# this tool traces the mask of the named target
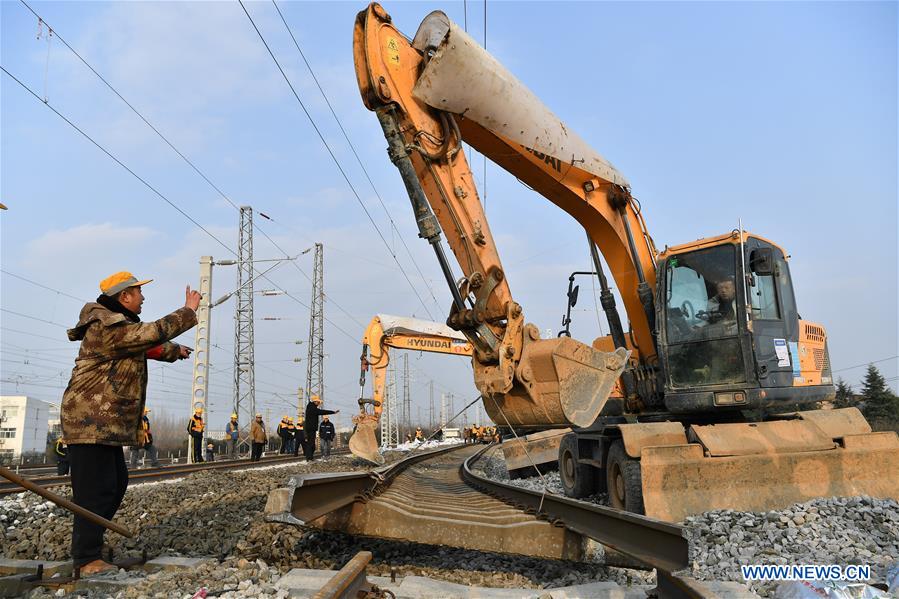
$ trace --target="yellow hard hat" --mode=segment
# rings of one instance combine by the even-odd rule
[[[152,282],[152,279],[142,280],[138,280],[132,273],[125,271],[121,271],[109,276],[100,282],[99,286],[102,293],[107,296],[113,296],[127,288],[135,286],[140,286]]]
[[[281,418],[284,420],[290,419],[289,418],[289,416],[285,415]]]
[[[231,416],[232,419],[237,419],[238,417],[237,413],[232,413]]]
[[[322,401],[318,395],[312,395],[310,399],[310,401],[317,403],[321,403],[321,401]]]
[[[256,416],[254,417],[258,418],[262,418],[262,414],[260,413],[258,413],[254,415]]]
[[[201,415],[203,411],[203,409],[199,407],[197,408],[195,408],[194,413],[197,415]]]
[[[143,413],[146,414],[150,413],[150,409],[144,406]]]

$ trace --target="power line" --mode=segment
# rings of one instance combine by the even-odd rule
[[[40,335],[29,331],[25,331],[11,328],[3,326],[0,326],[0,330],[4,330],[7,331],[26,335],[38,338],[56,341],[65,341],[65,339],[43,335]]]
[[[217,237],[147,181],[139,175],[65,116],[50,104],[45,101],[28,86],[9,72],[5,67],[0,66],[0,69],[36,99],[48,108],[79,133],[154,193],[197,227],[218,243],[232,254],[236,253]]]
[[[832,370],[832,373],[840,372],[853,369],[867,366],[873,364],[891,360],[899,358],[899,355],[893,356],[859,364],[853,366]]]
[[[0,311],[6,312],[15,315],[22,317],[40,322],[51,324],[60,327],[64,328],[68,328],[67,326],[62,324],[32,316],[22,313],[14,311],[4,308],[0,308]]]
[[[285,18],[277,4],[276,0],[271,0],[300,55],[330,111],[350,149],[378,200],[385,212],[392,228],[397,234],[411,261],[429,292],[436,306],[440,309],[440,305],[434,295],[433,290],[425,278],[406,242],[404,237],[400,233],[391,214],[357,152],[334,108],[319,81],[311,65],[307,59]]]
[[[389,245],[339,161],[290,81],[280,63],[275,56],[269,45],[245,6],[243,0],[237,0],[250,22],[300,106],[330,156],[334,162],[358,203],[365,213],[379,237],[399,267],[404,277],[428,315],[433,320],[432,316],[417,289],[412,283],[408,275],[399,262],[396,256],[390,249]]]
[[[24,0],[19,0],[32,14],[50,27],[59,40],[95,75],[135,114],[186,163],[227,202],[235,209],[239,211],[239,206],[183,153],[105,78],[79,53],[59,35],[57,31],[50,26],[45,19],[27,4]],[[254,228],[260,232],[275,248],[286,256],[290,255],[262,229],[254,222]],[[365,326],[360,322],[335,301],[330,299],[334,305],[352,319],[357,321],[360,326]],[[305,277],[311,281],[309,275],[294,261],[289,262]],[[263,213],[264,218],[272,219]],[[198,226],[201,226],[195,221],[191,221]],[[271,282],[268,277],[262,277]],[[235,252],[226,247],[233,254]]]
[[[8,271],[4,269],[0,269],[0,272],[9,276],[16,278],[47,290],[53,291],[60,295],[79,301],[86,303],[88,303],[88,301],[53,288]]]

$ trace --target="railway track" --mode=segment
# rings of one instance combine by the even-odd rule
[[[251,469],[282,464],[286,465],[302,462],[302,457],[276,455],[262,458],[259,462],[251,462],[244,459],[195,464],[179,464],[133,470],[129,470],[129,486],[144,483],[184,477],[194,472],[209,470]],[[70,482],[70,476],[48,475],[43,474],[42,469],[20,469],[19,474],[30,481],[45,487],[68,486]],[[0,479],[0,496],[22,492],[26,489],[13,483]],[[349,454],[348,450],[332,451],[333,456]]]
[[[586,537],[622,554],[647,569],[656,570],[659,597],[710,597],[714,595],[700,582],[674,574],[687,567],[689,546],[683,527],[602,506],[520,488],[487,479],[471,468],[489,447],[457,446],[413,455],[397,463],[368,472],[299,475],[292,477],[287,488],[276,489],[269,496],[265,511],[267,520],[336,530],[357,535],[559,559],[582,560]]]

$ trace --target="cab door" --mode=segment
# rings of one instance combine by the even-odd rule
[[[799,372],[798,345],[798,322],[788,266],[780,249],[759,239],[749,238],[745,245],[746,275],[744,281],[751,322],[753,352],[759,384],[763,387],[791,387],[795,372]]]

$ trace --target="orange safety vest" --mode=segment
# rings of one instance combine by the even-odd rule
[[[195,432],[202,433],[204,429],[204,423],[201,417],[196,416],[192,416],[190,424],[190,431]]]

